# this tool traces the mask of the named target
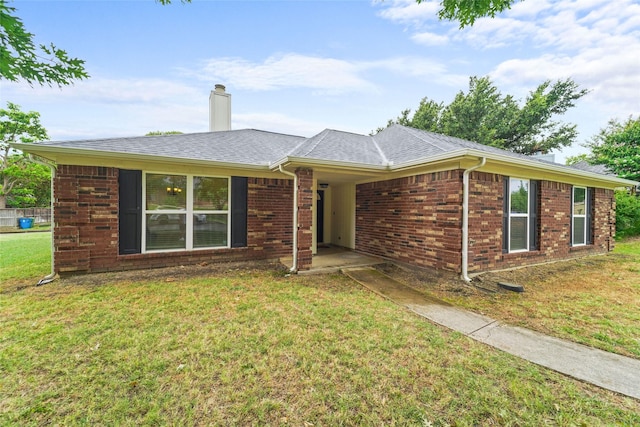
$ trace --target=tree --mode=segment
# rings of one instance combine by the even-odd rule
[[[49,167],[30,161],[25,161],[23,154],[14,154],[9,157],[8,166],[5,170],[7,176],[11,176],[13,180],[13,186],[6,198],[6,207],[17,208],[40,207],[49,207],[51,199],[51,189],[50,184],[51,172]]]
[[[477,18],[486,17],[495,17],[495,15],[508,9],[518,0],[442,0],[440,4],[442,8],[438,12],[439,19],[443,20],[458,21],[461,29],[467,26],[472,26]],[[156,0],[156,2],[165,5],[171,4],[173,0]],[[181,0],[181,3],[191,3],[191,0]],[[424,0],[415,0],[419,5]]]
[[[440,4],[442,7],[438,13],[439,19],[444,19],[452,21],[458,21],[461,28],[473,25],[476,19],[489,16],[493,18],[497,14],[510,8],[517,0],[442,0]],[[421,3],[424,0],[416,0],[417,3]]]
[[[634,120],[631,116],[626,122],[621,123],[617,120],[610,120],[607,126],[584,145],[590,149],[591,153],[587,159],[590,163],[604,165],[612,172],[622,178],[638,181],[640,181],[640,116]]]
[[[556,115],[561,115],[574,105],[574,101],[585,95],[588,91],[579,89],[578,85],[570,79],[553,82],[545,81],[530,93],[521,107],[512,95],[504,96],[488,77],[470,77],[468,93],[460,91],[448,106],[423,97],[413,117],[409,118],[410,110],[404,110],[395,121],[390,120],[388,124],[396,123],[461,138],[523,154],[547,153],[551,150],[571,145],[577,137],[576,126],[572,124],[561,123],[553,120]]]
[[[640,235],[640,197],[626,190],[615,190],[616,210],[616,237],[621,238]]]
[[[41,178],[37,168],[23,155],[12,150],[9,144],[17,142],[28,143],[49,139],[46,130],[40,123],[40,114],[32,111],[26,113],[21,111],[18,105],[8,102],[7,109],[0,109],[0,209],[7,206],[7,198],[11,198],[12,191],[20,189],[12,200],[16,201],[16,197],[25,197],[25,190],[39,186],[37,183]],[[30,172],[34,172],[34,181],[31,186],[27,183],[30,179]]]
[[[36,46],[33,40],[34,35],[26,31],[21,19],[15,15],[16,9],[7,5],[6,0],[0,0],[0,80],[16,81],[23,80],[30,84],[66,86],[70,84],[75,80],[89,77],[84,68],[84,61],[69,57],[66,51],[59,49],[53,44]]]

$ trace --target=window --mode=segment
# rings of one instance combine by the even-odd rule
[[[520,251],[528,250],[529,231],[529,181],[515,178],[510,178],[509,207],[509,252]]]
[[[592,188],[578,187],[573,187],[572,198],[572,246],[578,246],[592,244],[593,240],[592,211],[594,193]]]
[[[142,247],[147,251],[229,247],[230,224],[229,217],[230,179],[225,177],[212,177],[185,175],[174,175],[151,173],[145,173],[144,202],[145,240]]]
[[[520,252],[538,249],[538,226],[537,222],[538,196],[538,181],[509,177],[504,177],[504,191],[503,228],[503,252],[509,253],[514,252]]]

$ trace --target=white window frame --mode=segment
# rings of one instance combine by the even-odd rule
[[[509,191],[508,198],[509,196],[508,213],[508,226],[509,230],[508,241],[508,253],[514,253],[527,252],[529,251],[530,233],[530,212],[531,203],[530,205],[531,189],[530,180],[528,179],[513,177],[509,177]],[[527,213],[512,213],[511,210],[512,202],[511,197],[513,190],[512,182],[519,181],[527,182]],[[511,245],[511,241],[512,225],[511,218],[526,218],[526,235],[525,248],[512,250]]]
[[[586,187],[577,186],[573,186],[572,191],[571,216],[571,238],[572,246],[583,246],[587,245],[587,232],[588,228],[587,219],[587,211],[590,207],[589,206],[588,195],[588,191]],[[583,214],[575,214],[575,199],[576,189],[580,189],[584,190],[584,200],[585,210]],[[583,218],[583,225],[582,229],[583,233],[583,243],[576,243],[574,239],[576,226],[575,221],[576,218]]]
[[[185,251],[227,249],[231,247],[231,176],[196,174],[187,174],[172,172],[148,170],[150,171],[143,171],[142,182],[142,201],[143,205],[142,212],[142,233],[141,253],[147,253],[176,252]],[[182,176],[186,177],[186,210],[147,210],[146,202],[146,182],[148,174]],[[175,214],[186,215],[185,222],[185,248],[157,249],[147,250],[146,245],[147,214]],[[227,218],[227,246],[200,247],[193,248],[193,238],[194,214],[226,214]],[[194,199],[193,194],[193,177],[220,178],[227,179],[227,210],[193,210],[193,204]]]

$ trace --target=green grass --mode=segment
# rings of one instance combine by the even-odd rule
[[[466,289],[461,291],[460,287],[418,284],[417,286],[455,305],[481,313],[509,324],[520,326],[608,351],[640,359],[640,239],[635,238],[616,242],[616,250],[611,254],[482,275],[483,283],[489,284],[501,281],[520,284],[526,289],[524,293],[503,292],[494,294]]]
[[[42,277],[51,272],[51,232],[31,232],[29,233],[18,233],[0,234],[0,284],[10,280],[17,280],[21,283],[31,280],[37,281]]]
[[[640,403],[578,382],[523,361],[436,326],[367,291],[342,276],[284,278],[265,271],[237,271],[231,276],[109,283],[100,285],[74,285],[64,281],[1,295],[0,382],[0,425],[200,425],[449,425],[603,425],[640,423]]]
[[[134,279],[116,275],[98,275],[58,280],[45,286],[16,289],[26,280],[34,282],[50,268],[21,267],[31,257],[48,261],[48,235],[23,234],[18,238],[1,236],[3,264],[0,303],[0,425],[368,425],[640,425],[640,402],[579,382],[521,360],[434,325],[365,290],[343,276],[285,277],[270,271],[237,269],[195,277],[142,272]]]
[[[624,239],[615,243],[615,253],[623,254],[627,255],[636,256],[637,258],[636,262],[640,262],[640,237],[633,237],[635,238]]]

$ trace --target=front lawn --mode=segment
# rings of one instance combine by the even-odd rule
[[[437,326],[369,292],[341,275],[287,277],[269,268],[250,270],[231,265],[218,269],[206,267],[78,276],[37,287],[20,288],[23,278],[4,279],[0,295],[0,425],[466,425],[640,425],[640,402],[576,381],[491,348]]]

